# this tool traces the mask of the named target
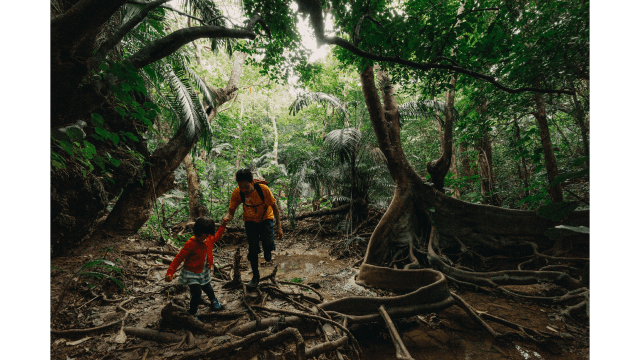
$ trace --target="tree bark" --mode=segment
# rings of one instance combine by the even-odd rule
[[[208,216],[209,212],[204,204],[204,197],[202,193],[196,168],[193,163],[191,154],[189,153],[184,159],[184,164],[187,174],[187,179],[189,202],[190,221],[195,221],[198,217]]]
[[[482,131],[480,139],[476,142],[476,147],[478,151],[478,167],[480,171],[481,189],[481,194],[483,199],[483,203],[499,206],[501,205],[501,200],[496,193],[495,180],[492,158],[492,144],[488,128],[486,126],[482,126]],[[478,113],[482,116],[487,110],[488,100],[485,100],[479,108]]]
[[[451,89],[445,92],[446,108],[445,112],[444,133],[441,146],[442,148],[442,155],[438,160],[427,163],[427,169],[433,182],[435,188],[439,191],[444,192],[444,180],[449,170],[451,163],[451,159],[453,152],[453,115],[455,95],[455,91],[457,80],[456,74],[455,73],[451,75],[449,84],[451,85]],[[461,1],[457,14],[460,15],[464,10],[464,1]],[[454,27],[458,27],[461,22],[459,18]],[[455,48],[451,53],[455,57]]]
[[[174,172],[197,141],[197,137],[188,138],[185,127],[181,127],[166,145],[158,148],[149,158],[149,162],[145,167],[144,176],[141,183],[136,181],[124,188],[120,197],[103,225],[107,229],[124,233],[134,233],[151,217],[156,199],[167,191],[173,188],[175,179]]]
[[[558,175],[556,159],[551,141],[551,137],[548,125],[546,111],[544,101],[541,94],[535,93],[533,97],[536,107],[536,111],[534,114],[540,130],[542,147],[544,152],[545,164],[547,172],[547,176],[549,183],[552,183]],[[548,191],[551,197],[551,201],[554,203],[563,202],[562,186],[560,185],[549,187]]]

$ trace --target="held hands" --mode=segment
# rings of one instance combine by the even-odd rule
[[[171,275],[167,274],[164,279],[167,282],[171,282],[173,279],[173,275]]]
[[[221,223],[222,226],[226,226],[229,222],[231,220],[231,216],[230,218],[229,214],[227,214],[222,218]]]

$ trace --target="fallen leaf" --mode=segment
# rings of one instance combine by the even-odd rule
[[[91,338],[92,337],[85,337],[85,338],[72,342],[68,342],[66,345],[70,346],[74,346],[79,344]]]
[[[546,328],[553,331],[557,333],[559,333],[559,331],[549,326],[546,326]]]

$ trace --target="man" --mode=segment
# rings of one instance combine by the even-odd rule
[[[241,169],[236,172],[236,180],[238,187],[233,192],[231,196],[228,212],[222,219],[222,224],[225,225],[233,219],[236,210],[240,203],[243,203],[243,209],[244,213],[243,218],[246,233],[249,245],[249,251],[247,258],[250,262],[253,273],[252,279],[247,286],[254,287],[258,285],[260,277],[258,266],[258,255],[261,251],[259,242],[261,241],[264,249],[264,257],[266,262],[270,262],[272,258],[271,252],[275,250],[274,233],[274,220],[275,218],[276,234],[280,240],[283,235],[278,208],[275,199],[266,184],[254,183],[252,172],[248,169]]]

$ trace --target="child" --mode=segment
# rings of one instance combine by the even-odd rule
[[[208,218],[201,217],[196,220],[193,230],[195,234],[184,245],[180,252],[176,256],[170,265],[164,280],[168,282],[172,281],[174,274],[178,266],[184,261],[184,266],[179,277],[179,282],[184,285],[190,287],[191,299],[189,313],[199,320],[196,315],[198,306],[200,302],[202,290],[206,293],[211,302],[211,309],[216,312],[222,308],[217,299],[210,283],[211,279],[210,271],[213,261],[213,244],[218,241],[224,232],[227,223],[222,224],[216,233],[216,223]]]

